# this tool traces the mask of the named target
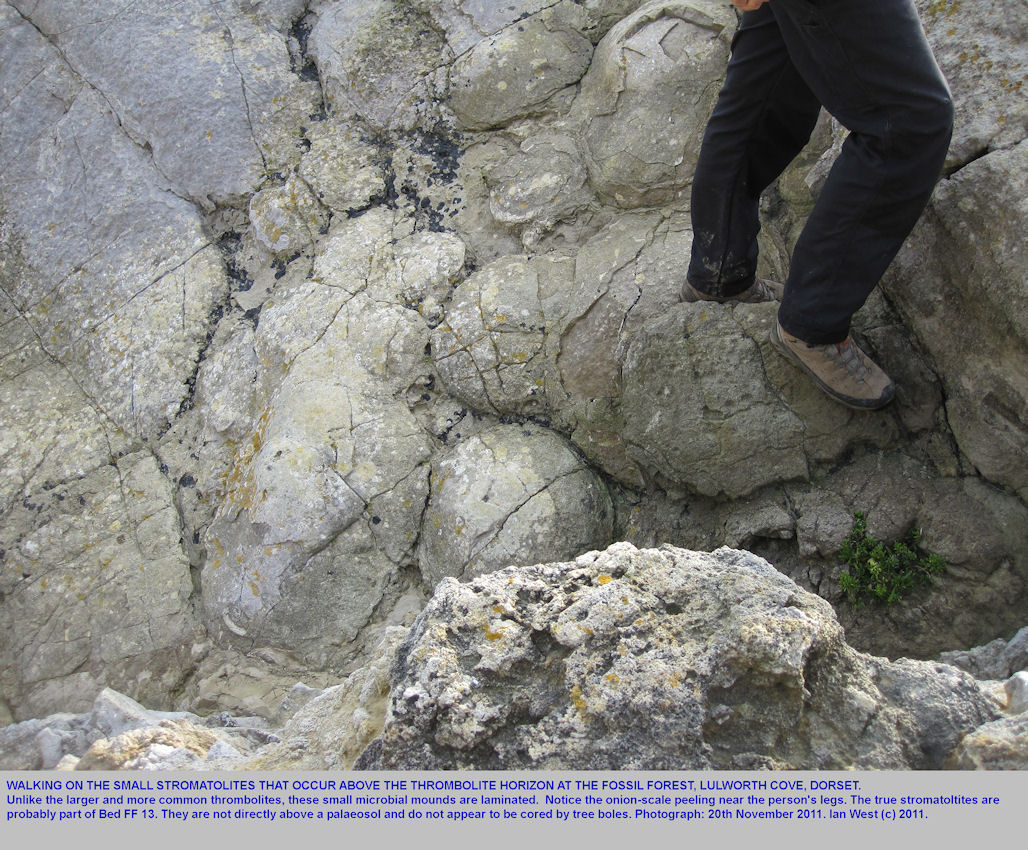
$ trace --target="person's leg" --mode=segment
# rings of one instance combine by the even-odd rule
[[[729,298],[747,289],[754,281],[757,261],[758,205],[761,192],[774,181],[805,145],[816,122],[820,105],[793,65],[769,4],[756,11],[745,13],[734,39],[725,82],[704,135],[692,188],[693,247],[687,282],[699,292]]]
[[[949,90],[932,54],[911,0],[775,0],[766,6],[776,18],[794,64],[826,109],[851,131],[795,247],[779,317],[782,328],[807,344],[821,345],[846,341],[852,316],[862,305],[914,226],[941,172],[951,136],[953,112]]]

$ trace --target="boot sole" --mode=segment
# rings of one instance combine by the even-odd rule
[[[790,362],[799,368],[813,379],[818,387],[831,398],[852,409],[865,411],[882,409],[892,402],[895,394],[894,385],[890,384],[878,399],[862,399],[849,396],[839,392],[826,383],[789,348],[779,335],[778,322],[771,327],[770,340],[775,348]]]

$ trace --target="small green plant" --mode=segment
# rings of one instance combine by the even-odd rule
[[[914,529],[902,540],[889,544],[882,543],[868,534],[865,514],[858,512],[851,530],[839,553],[850,569],[840,575],[840,586],[852,604],[872,602],[890,604],[897,602],[916,586],[932,583],[934,575],[945,571],[946,563],[940,556],[923,552],[918,546],[921,534],[920,530]]]

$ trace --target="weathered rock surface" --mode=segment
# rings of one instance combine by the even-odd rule
[[[909,326],[931,358],[946,388],[948,419],[959,446],[983,476],[1028,499],[1028,371],[1023,354],[1028,344],[1028,291],[1025,286],[1026,253],[1022,235],[1028,225],[1028,185],[1025,178],[1028,146],[1023,142],[1012,148],[987,154],[940,183],[924,217],[890,271],[884,285]]]
[[[940,661],[963,669],[980,679],[1006,679],[1019,671],[1028,670],[1028,627],[1021,629],[1008,641],[1001,638],[971,649],[946,652],[940,655]]]
[[[59,361],[99,409],[129,433],[152,438],[179,411],[212,321],[211,313],[227,294],[227,282],[219,254],[204,234],[196,207],[174,194],[147,152],[127,135],[107,99],[75,73],[55,48],[8,5],[0,12],[5,33],[17,41],[27,68],[14,67],[3,84],[16,89],[5,111],[0,206],[4,212],[5,296],[13,315],[19,316],[47,355]],[[82,150],[92,151],[88,161],[83,159]]]
[[[503,570],[462,583],[447,578],[414,628],[386,628],[367,665],[324,690],[297,683],[282,696],[275,723],[222,711],[204,719],[186,712],[153,712],[109,688],[99,693],[89,713],[53,715],[0,728],[0,769],[312,770],[393,767],[525,768],[766,768],[941,767],[967,769],[1025,769],[1024,741],[1026,671],[1000,682],[978,682],[947,664],[876,658],[858,653],[846,644],[829,606],[747,552],[725,549],[706,554],[677,549],[640,550],[623,543],[569,562]]]
[[[984,725],[964,738],[953,757],[952,764],[957,769],[1023,770],[1028,768],[1028,715],[1022,714],[1017,717],[998,720]]]
[[[383,729],[389,692],[389,670],[395,650],[407,633],[408,629],[392,628],[386,631],[370,662],[341,683],[316,694],[295,713],[279,734],[282,742],[271,744],[251,760],[241,765],[243,769],[266,770],[349,770],[360,754]]]
[[[599,193],[622,207],[646,206],[673,201],[690,182],[705,124],[716,97],[735,26],[735,15],[726,6],[705,0],[661,0],[647,4],[614,26],[599,45],[572,112],[582,126],[581,135],[591,180]]]
[[[316,691],[354,675],[340,712],[368,713],[322,762],[343,767],[379,728],[382,635],[412,622],[437,581],[517,564],[568,560],[616,540],[697,549],[742,546],[834,604],[854,648],[924,658],[1010,636],[1028,620],[1024,286],[1024,23],[999,1],[918,3],[957,100],[957,128],[944,182],[884,284],[857,318],[856,334],[899,384],[894,408],[872,417],[832,405],[766,343],[773,307],[676,304],[691,240],[685,203],[699,136],[720,80],[736,18],[727,4],[700,0],[378,0],[146,1],[99,14],[95,4],[14,0],[0,8],[0,553],[0,723],[86,709],[105,685],[160,708],[260,716],[278,726]],[[921,546],[946,558],[949,571],[896,607],[854,607],[841,593],[839,547],[859,510],[885,543],[921,528]],[[778,276],[844,134],[825,120],[805,153],[763,201],[762,274]],[[182,766],[234,759],[229,741],[189,748],[203,737],[182,726],[106,745],[105,763]],[[996,705],[1018,704],[1017,656],[973,651],[966,666],[1016,688]],[[47,753],[80,758],[90,742],[66,716],[39,739]],[[297,736],[335,737],[330,698]],[[852,761],[895,751],[853,744]],[[811,756],[792,742],[775,759]]]
[[[806,478],[813,463],[838,458],[848,447],[861,442],[887,446],[897,435],[896,423],[887,416],[865,417],[838,406],[825,406],[769,346],[769,331],[775,319],[775,305],[725,307],[682,304],[642,328],[630,345],[623,367],[624,435],[630,455],[670,484],[711,496],[741,497],[769,484]]]
[[[4,633],[0,661],[7,703],[16,712],[49,713],[58,709],[76,711],[101,682],[131,691],[157,702],[180,681],[194,627],[188,600],[192,590],[189,565],[179,545],[180,530],[171,489],[150,453],[138,452],[107,463],[77,480],[29,495],[8,511],[0,544],[4,557],[0,629]]]
[[[465,129],[478,130],[500,127],[513,120],[540,111],[551,98],[578,81],[589,66],[593,50],[590,41],[577,30],[584,24],[581,10],[576,4],[564,2],[549,6],[537,14],[524,18],[481,41],[453,63],[450,74],[449,104]]]
[[[607,544],[611,535],[613,512],[606,486],[558,436],[538,427],[506,425],[481,432],[458,444],[433,465],[431,494],[424,518],[419,561],[426,583],[431,587],[448,575],[465,579],[511,564],[536,562],[552,551],[563,551],[566,557]]]
[[[234,756],[238,759],[273,738],[256,718],[233,718],[229,726],[218,728],[189,712],[154,712],[108,687],[97,694],[90,711],[78,715],[62,714],[10,725],[0,729],[0,770],[68,769],[147,769],[156,767],[190,769],[202,768],[213,748],[213,758]]]
[[[1025,67],[1028,62],[1028,26],[1023,15],[1011,15],[1009,6],[999,0],[982,0],[973,4],[964,3],[959,0],[918,0],[917,5],[934,51],[952,91],[956,111],[954,137],[947,164],[951,168],[968,163],[986,151],[1010,147],[1023,140],[1028,124],[1028,91],[1024,86]]]
[[[310,54],[316,63],[326,100],[330,108],[344,116],[356,115],[383,129],[411,129],[423,121],[431,124],[438,119],[438,113],[432,114],[433,97],[445,87],[445,67],[454,58],[444,38],[425,13],[410,5],[402,5],[386,0],[357,3],[323,1],[313,4],[315,19],[309,38]]]
[[[564,563],[506,569],[462,583],[446,579],[400,649],[393,674],[391,699],[384,732],[357,765],[387,769],[554,769],[941,768],[966,734],[996,716],[972,678],[950,666],[905,660],[893,662],[856,653],[847,645],[831,607],[750,554],[725,549],[706,555],[676,549],[638,550],[626,543]]]
[[[55,0],[10,3],[52,46],[73,75],[98,94],[116,115],[120,131],[151,154],[154,167],[179,193],[204,206],[248,196],[260,182],[264,173],[296,162],[300,151],[298,124],[315,108],[316,89],[293,74],[283,32],[302,11],[301,2],[266,4],[255,10],[250,3],[205,1],[191,5],[165,0],[127,6],[112,16],[87,3],[68,3]]]
[[[386,586],[400,580],[399,566],[410,563],[428,490],[429,439],[399,394],[424,376],[423,355],[428,328],[418,314],[403,307],[398,290],[402,279],[393,258],[392,239],[406,234],[390,212],[370,213],[329,233],[311,280],[267,302],[253,344],[260,366],[257,382],[260,394],[252,439],[237,447],[234,465],[225,482],[226,496],[203,541],[213,559],[203,578],[204,603],[210,627],[250,640],[300,650],[318,664],[346,651],[384,597]]]

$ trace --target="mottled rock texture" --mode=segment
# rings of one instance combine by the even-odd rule
[[[648,3],[613,27],[600,43],[571,114],[580,122],[583,151],[594,186],[601,195],[622,207],[650,206],[675,200],[690,183],[706,120],[713,106],[728,55],[730,38],[735,26],[735,13],[724,5],[706,0],[662,1]]]
[[[275,725],[223,711],[204,720],[188,713],[154,712],[107,688],[84,715],[61,714],[0,728],[0,768],[258,770],[481,768],[905,768],[1024,769],[1028,764],[1023,744],[1028,671],[1002,682],[980,682],[946,664],[877,658],[848,647],[830,606],[749,553],[725,548],[709,554],[676,549],[642,550],[620,543],[569,562],[505,569],[463,583],[446,578],[413,628],[389,627],[373,651],[371,661],[338,684],[322,690],[297,683],[283,696]]]
[[[79,715],[61,714],[9,725],[0,730],[0,770],[70,769],[95,770],[168,768],[193,769],[215,766],[212,762],[221,757],[240,759],[276,737],[265,731],[261,723],[253,718],[234,718],[226,726],[213,717],[213,724],[193,714],[152,711],[121,693],[107,688],[98,693],[89,711]]]
[[[0,723],[87,713],[106,685],[158,709],[260,716],[279,726],[311,692],[354,677],[340,704],[350,717],[380,710],[383,636],[410,626],[440,580],[446,595],[500,567],[566,561],[619,540],[700,550],[746,547],[835,606],[852,646],[880,654],[928,658],[1009,637],[1028,622],[1028,497],[1024,299],[1025,22],[1001,2],[918,2],[955,96],[958,123],[945,173],[927,213],[854,327],[858,338],[897,380],[897,403],[880,414],[859,414],[830,403],[767,344],[774,307],[678,304],[691,237],[687,204],[699,137],[721,80],[736,19],[728,4],[702,0],[259,0],[99,2],[7,0],[0,9]],[[841,591],[839,548],[859,510],[885,544],[921,529],[920,546],[945,557],[949,570],[896,607],[852,606]],[[845,133],[825,118],[805,152],[763,201],[762,274],[784,276],[790,249]],[[186,729],[109,745],[104,758],[154,765],[214,764]],[[84,754],[82,725],[63,721],[31,733],[38,764]],[[838,760],[914,764],[885,721],[881,749],[855,742]],[[366,718],[326,762],[344,767],[380,726]],[[1009,681],[1019,660],[968,657],[975,674]],[[334,724],[325,698],[301,736]],[[815,758],[788,735],[777,760]],[[873,691],[859,672],[857,690],[894,708],[904,700]],[[785,714],[802,704],[790,666]],[[660,683],[640,704],[657,705],[670,691]],[[810,644],[836,647],[833,625]]]
[[[927,662],[891,661],[860,654],[847,645],[831,607],[749,553],[723,549],[709,555],[673,549],[638,550],[627,543],[565,563],[503,570],[462,583],[446,579],[398,652],[384,732],[358,764],[382,769],[513,769],[536,768],[591,769],[846,769],[912,769],[942,767],[966,734],[996,716],[973,679],[953,668]]]

